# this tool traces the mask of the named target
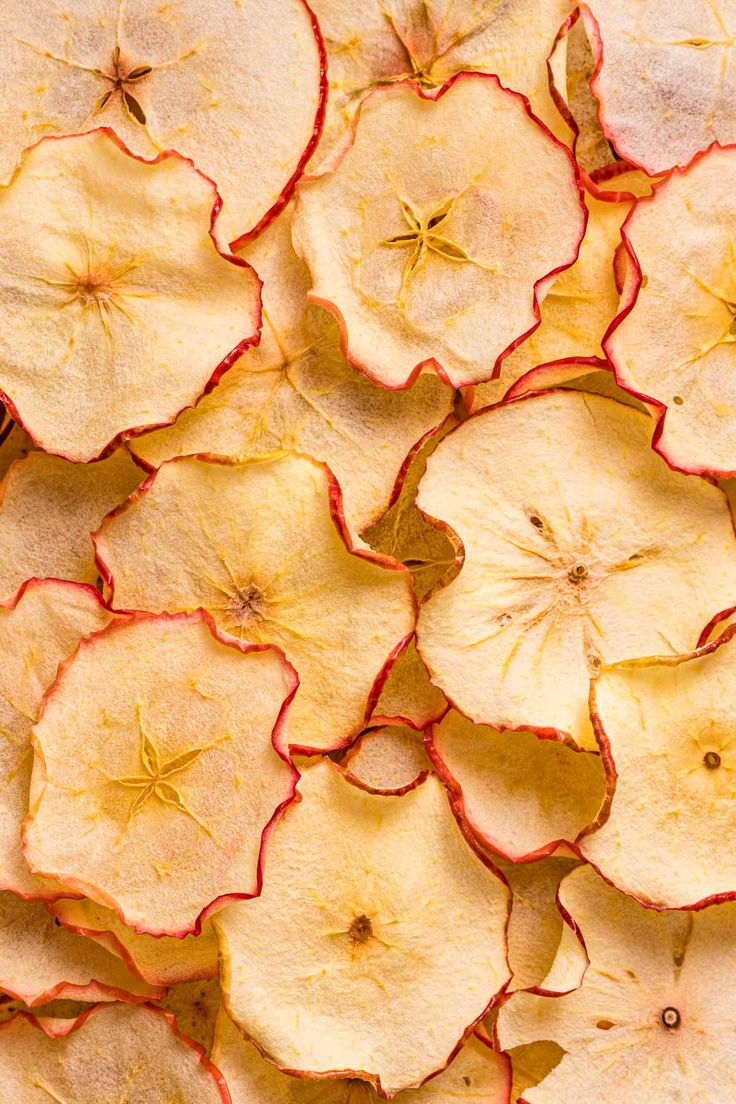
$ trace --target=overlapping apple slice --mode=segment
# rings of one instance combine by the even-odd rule
[[[133,157],[110,131],[99,131],[40,142],[25,152],[17,172],[0,191],[0,216],[4,228],[0,248],[0,392],[9,409],[39,446],[75,461],[90,461],[104,454],[116,440],[145,428],[168,422],[198,398],[258,336],[260,309],[259,281],[247,263],[227,252],[212,224],[219,200],[215,186],[180,155],[168,152],[149,162]]]
[[[362,105],[352,145],[345,150],[335,170],[303,181],[298,190],[294,225],[295,245],[310,269],[313,282],[310,298],[331,310],[340,322],[346,358],[380,385],[394,390],[409,387],[422,370],[434,370],[457,387],[490,378],[504,353],[534,328],[550,276],[574,263],[586,221],[577,172],[568,151],[531,117],[525,99],[503,88],[494,76],[464,73],[430,96],[408,81],[373,93]]]
[[[27,579],[51,577],[95,585],[98,575],[90,532],[100,524],[105,515],[131,493],[144,476],[125,450],[119,450],[105,460],[93,465],[73,464],[61,458],[35,450],[12,465],[0,486],[0,597],[9,600]]]
[[[192,982],[185,982],[172,986],[163,1000],[157,1005],[173,1016],[178,1030],[204,1048],[206,1054],[210,1054],[214,1039],[215,1027],[222,996],[218,977]]]
[[[170,1104],[231,1104],[227,1088],[220,1072],[206,1059],[201,1048],[175,1030],[169,1016],[149,1006],[110,1004],[94,1006],[74,1020],[40,1021],[22,1012],[0,1027],[0,1101],[4,1104],[92,1104],[119,1104],[123,1101]]]
[[[670,911],[659,913],[643,908],[602,881],[588,865],[569,873],[560,887],[560,903],[584,941],[589,964],[579,989],[557,998],[517,992],[500,1011],[496,1029],[503,1049],[541,1040],[556,1042],[566,1052],[559,1065],[536,1087],[524,1093],[527,1104],[602,1104],[623,1095],[634,1104],[647,1104],[651,1101],[710,1101],[718,1099],[736,1075],[736,1061],[731,1043],[736,1023],[729,984],[723,984],[736,968],[736,904],[722,904],[697,912]]]
[[[360,736],[341,761],[342,767],[348,771],[351,778],[370,790],[386,793],[400,793],[415,785],[422,774],[432,768],[425,750],[423,734],[415,729],[400,725],[385,725],[369,729]]]
[[[654,196],[640,201],[624,226],[623,237],[627,254],[618,320],[604,344],[622,386],[654,401],[661,410],[654,440],[655,447],[673,467],[700,473],[736,475],[732,444],[736,427],[736,390],[732,369],[732,346],[736,340],[736,276],[733,239],[736,232],[736,148],[714,148],[682,171],[676,170],[656,188]]]
[[[576,159],[583,170],[588,174],[614,161],[614,152],[600,125],[597,102],[591,91],[590,82],[595,70],[595,58],[587,36],[583,20],[570,21],[565,33],[566,54],[565,59],[564,82],[556,91],[565,93],[566,105],[576,133],[574,147]]]
[[[418,646],[434,680],[461,711],[476,722],[499,728],[524,728],[572,737],[580,746],[595,747],[587,709],[589,677],[601,664],[655,652],[676,653],[693,647],[703,626],[717,610],[732,604],[736,585],[736,543],[725,496],[709,483],[673,472],[649,447],[649,419],[638,411],[601,396],[572,391],[549,391],[487,409],[460,425],[436,448],[420,486],[417,503],[427,514],[452,528],[464,545],[464,565],[452,582],[432,593],[420,610],[417,629]]]
[[[24,826],[24,850],[31,868],[115,910],[124,923],[150,935],[184,935],[199,929],[206,909],[221,897],[259,893],[264,846],[277,815],[293,796],[296,773],[286,755],[285,708],[297,685],[296,676],[276,648],[248,647],[218,634],[210,618],[201,611],[188,615],[138,615],[84,640],[45,698],[42,714],[33,731],[34,759],[28,818]]]
[[[414,627],[414,602],[409,572],[395,561],[366,550],[354,550],[342,524],[340,490],[326,467],[307,458],[287,453],[241,463],[192,458],[175,459],[163,465],[123,509],[107,518],[96,538],[99,559],[111,585],[113,601],[118,608],[178,611],[207,608],[224,630],[244,640],[278,644],[299,672],[300,686],[289,715],[289,741],[294,747],[322,750],[344,746],[365,726],[388,668]]]
[[[428,671],[416,647],[416,642],[413,636],[392,666],[378,696],[370,720],[371,724],[406,724],[411,728],[422,729],[443,715],[447,708],[447,702],[441,690],[430,681]]]
[[[227,906],[213,919],[220,935],[225,1000],[234,1020],[283,1071],[362,1078],[388,1096],[420,1084],[447,1065],[459,1045],[508,982],[505,930],[509,898],[506,886],[466,842],[449,808],[441,782],[433,775],[402,796],[379,796],[353,786],[333,763],[325,760],[306,770],[298,784],[302,800],[290,810],[272,839],[263,894],[255,901]],[[299,945],[298,955],[284,954],[284,947]]]
[[[212,0],[181,0],[163,7],[154,0],[121,4],[116,0],[68,0],[62,17],[52,6],[33,11],[19,0],[13,0],[5,6],[6,33],[0,45],[0,64],[9,89],[0,106],[0,125],[4,138],[0,178],[8,178],[22,149],[42,134],[63,135],[103,124],[113,127],[135,153],[148,158],[166,149],[176,148],[218,183],[224,202],[220,223],[222,240],[243,239],[280,210],[317,141],[322,125],[327,90],[322,40],[315,20],[304,0],[242,0],[225,6]]]
[[[244,459],[281,448],[302,452],[327,463],[342,487],[346,520],[352,533],[375,523],[389,507],[397,481],[416,443],[453,411],[453,392],[435,377],[426,376],[411,390],[396,394],[378,388],[347,363],[340,350],[339,328],[329,312],[306,303],[310,276],[291,245],[291,207],[242,254],[263,279],[263,330],[259,347],[248,351],[229,371],[218,386],[194,407],[183,412],[174,424],[130,443],[131,451],[152,468],[173,456],[205,452]]]

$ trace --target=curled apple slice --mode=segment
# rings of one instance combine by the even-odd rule
[[[331,310],[340,321],[346,359],[383,387],[398,389],[410,387],[422,370],[434,370],[457,387],[491,378],[503,355],[535,328],[549,277],[574,263],[587,221],[577,171],[567,150],[531,116],[526,100],[502,87],[495,76],[464,73],[430,96],[410,81],[375,92],[363,102],[352,145],[345,150],[334,171],[303,181],[298,190],[294,227],[295,245],[310,269],[313,282],[310,298]]]
[[[3,416],[4,406],[0,403],[0,460],[0,478],[4,478],[9,468],[13,462],[26,456],[33,449],[33,443],[24,430],[10,419],[7,415]]]
[[[219,635],[207,614],[200,611],[190,615],[137,615],[83,641],[45,698],[42,714],[33,731],[34,756],[29,815],[24,826],[25,853],[32,869],[58,879],[66,886],[116,910],[121,921],[149,935],[182,935],[200,929],[205,910],[219,898],[259,893],[264,848],[276,815],[293,796],[296,773],[286,756],[285,708],[297,685],[296,677],[277,649],[245,646]]]
[[[414,786],[421,775],[431,769],[431,764],[425,752],[423,734],[415,729],[399,725],[386,725],[365,731],[341,760],[342,767],[348,771],[351,778],[370,790],[386,793],[400,793]]]
[[[298,785],[302,800],[289,811],[273,838],[263,896],[245,905],[230,904],[213,918],[220,937],[226,1005],[238,1026],[284,1071],[361,1078],[388,1096],[420,1084],[446,1066],[459,1045],[509,981],[504,942],[509,892],[493,870],[468,846],[450,810],[441,782],[433,775],[402,796],[376,796],[349,783],[334,764],[324,761],[305,771]],[[283,954],[286,946],[299,947],[297,955]],[[421,1023],[431,1023],[432,1031],[420,1031]]]
[[[454,704],[473,721],[497,728],[524,728],[573,738],[579,745],[595,748],[587,707],[589,677],[601,664],[653,652],[679,652],[692,647],[712,613],[732,604],[736,586],[736,542],[725,496],[711,484],[675,473],[649,448],[649,419],[638,411],[601,396],[572,391],[548,391],[490,408],[465,421],[441,443],[429,461],[416,499],[422,511],[452,528],[464,545],[464,565],[451,583],[433,592],[419,611],[417,644],[434,680]]]
[[[212,225],[219,200],[214,184],[178,154],[167,152],[148,162],[132,156],[110,131],[99,130],[60,139],[45,139],[25,152],[17,172],[0,191],[0,216],[4,229],[0,246],[0,393],[14,416],[41,447],[75,461],[99,459],[117,441],[141,429],[172,421],[182,408],[193,403],[257,337],[260,319],[259,281],[243,260],[226,253]]]
[[[289,742],[296,748],[324,750],[347,744],[365,726],[388,668],[414,627],[414,602],[409,571],[387,557],[353,548],[342,525],[340,491],[327,468],[307,458],[288,454],[277,454],[242,463],[192,458],[175,459],[163,465],[129,501],[128,506],[108,517],[94,540],[116,607],[160,611],[208,609],[224,631],[251,642],[278,644],[299,672],[300,686],[289,716]]]

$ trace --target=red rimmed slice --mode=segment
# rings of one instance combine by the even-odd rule
[[[0,125],[4,138],[0,178],[8,178],[22,149],[42,134],[62,135],[104,124],[112,127],[136,154],[149,158],[166,149],[177,149],[217,182],[225,204],[220,219],[222,241],[243,240],[281,210],[320,135],[327,92],[323,43],[314,17],[304,0],[242,0],[225,6],[212,0],[181,0],[163,7],[154,0],[134,0],[121,6],[114,0],[69,0],[62,19],[52,7],[31,13],[20,0],[13,0],[5,9],[7,34],[0,45],[0,65],[12,91],[0,108]]]
[[[94,1006],[74,1020],[39,1020],[22,1012],[0,1027],[0,1099],[10,1104],[46,1104],[46,1100],[71,1104],[121,1104],[122,1100],[160,1104],[232,1104],[222,1074],[207,1060],[201,1047],[176,1031],[172,1019],[163,1012],[149,1006],[110,1004]]]
[[[78,462],[97,459],[122,438],[147,427],[170,422],[184,407],[192,405],[248,346],[257,341],[260,318],[259,279],[244,261],[227,253],[211,225],[219,200],[214,184],[177,153],[163,153],[151,162],[134,157],[109,130],[98,130],[87,134],[44,140],[27,150],[9,183],[0,189],[0,215],[4,228],[0,249],[0,391],[9,409],[40,447]]]
[[[503,88],[494,76],[462,73],[430,96],[408,81],[376,92],[363,102],[352,145],[346,149],[334,171],[303,181],[298,190],[294,227],[295,245],[311,270],[313,285],[309,298],[333,311],[340,323],[346,358],[381,386],[393,389],[409,388],[422,370],[434,370],[456,387],[491,378],[503,355],[538,324],[539,306],[552,275],[574,263],[587,219],[571,154],[530,115],[525,99]]]
[[[166,996],[158,1005],[173,1016],[177,1027],[183,1034],[203,1047],[206,1053],[210,1054],[214,1038],[215,1026],[222,995],[218,977],[178,984],[171,987]]]
[[[229,371],[218,386],[195,407],[183,412],[173,425],[131,442],[130,449],[150,468],[172,457],[203,452],[246,459],[280,448],[301,452],[327,463],[342,487],[346,520],[352,533],[374,524],[388,509],[407,461],[419,441],[448,417],[453,408],[454,393],[439,380],[428,375],[409,391],[394,394],[378,388],[347,363],[340,350],[338,325],[329,313],[306,302],[310,276],[291,245],[291,207],[242,254],[263,280],[263,329],[259,346],[247,352]]]
[[[494,871],[468,846],[451,812],[441,783],[433,774],[402,796],[377,796],[351,784],[334,764],[326,760],[305,771],[300,781],[301,802],[290,810],[272,839],[263,896],[246,905],[229,905],[213,918],[220,937],[225,1001],[235,1021],[282,1070],[370,1080],[383,1096],[416,1086],[443,1068],[509,980],[504,941],[509,893]],[[432,1032],[419,1031],[420,1023],[432,1023]],[[299,947],[296,954],[284,955],[285,946]]]
[[[569,873],[560,886],[560,904],[585,943],[589,964],[579,988],[558,998],[517,992],[499,1013],[497,1028],[500,1045],[505,1049],[541,1040],[553,1041],[566,1051],[560,1063],[537,1087],[527,1090],[523,1098],[529,1104],[589,1104],[617,1099],[623,1088],[631,1104],[646,1104],[650,1100],[717,1101],[736,1073],[731,1041],[736,1023],[729,987],[722,982],[736,967],[736,904],[722,904],[694,913],[672,911],[657,913],[643,908],[602,881],[588,865]]]
[[[447,708],[447,702],[441,690],[432,684],[426,667],[417,650],[415,638],[412,637],[404,650],[393,664],[383,685],[370,718],[371,724],[405,724],[414,729],[422,729],[443,715]]]
[[[427,739],[427,751],[437,771],[451,792],[453,807],[468,829],[482,845],[514,862],[525,862],[550,854],[562,841],[573,842],[598,814],[606,795],[606,781],[602,763],[595,753],[577,751],[560,742],[541,739],[534,732],[501,732],[484,725],[477,725],[451,709],[442,720],[430,728]]]
[[[209,617],[201,611],[188,615],[138,615],[85,639],[45,696],[41,717],[33,731],[34,758],[29,813],[24,825],[24,851],[30,867],[115,910],[124,923],[150,935],[184,935],[199,929],[206,909],[221,897],[256,895],[260,889],[264,848],[278,813],[293,797],[296,772],[287,757],[284,710],[297,685],[296,676],[277,649],[245,646],[219,635]]]
[[[431,764],[426,754],[422,733],[411,727],[399,725],[385,725],[365,731],[341,760],[341,764],[359,784],[374,791],[397,794],[413,787],[423,773],[431,769]]]
[[[580,18],[570,21],[564,30],[565,56],[565,68],[559,82],[555,78],[555,91],[563,96],[575,135],[574,148],[576,159],[585,173],[591,173],[611,163],[614,159],[614,152],[600,125],[597,102],[590,89],[590,81],[595,69],[595,58],[586,33],[584,22]]]
[[[452,528],[466,549],[463,566],[453,581],[432,593],[419,611],[417,643],[434,681],[463,713],[476,722],[499,728],[528,728],[573,738],[580,746],[595,747],[588,716],[589,675],[600,665],[650,652],[678,652],[693,647],[703,626],[717,610],[732,604],[736,583],[736,543],[725,496],[709,483],[673,472],[649,447],[650,420],[638,411],[601,396],[567,390],[540,393],[481,411],[447,436],[430,459],[416,499],[423,512]]]
[[[123,509],[108,517],[95,538],[100,562],[112,585],[112,598],[117,608],[163,610],[208,609],[224,631],[251,642],[277,643],[299,672],[300,686],[289,714],[289,741],[294,747],[326,751],[347,744],[364,727],[386,673],[414,626],[414,601],[409,572],[393,560],[353,546],[343,528],[339,488],[326,467],[309,459],[287,453],[242,463],[193,458],[176,459],[164,464]]]

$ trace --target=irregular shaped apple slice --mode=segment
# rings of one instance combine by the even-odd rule
[[[341,1078],[329,1078],[319,1081],[289,1076],[262,1058],[254,1044],[247,1042],[223,1008],[218,1017],[212,1059],[224,1075],[232,1097],[232,1104],[281,1104],[286,1100],[293,1104],[346,1104],[358,1094],[365,1104],[377,1104],[381,1098],[369,1084]],[[419,1103],[445,1104],[449,1100],[482,1104],[509,1104],[510,1064],[506,1056],[493,1051],[490,1046],[475,1035],[471,1036],[449,1066],[417,1090],[410,1090],[410,1099]],[[400,1102],[405,1099],[400,1093],[396,1098]]]
[[[340,492],[327,469],[307,458],[283,454],[241,464],[194,458],[177,459],[164,464],[123,509],[108,517],[94,540],[117,607],[175,611],[206,608],[224,630],[245,640],[278,644],[299,672],[300,687],[289,715],[289,740],[296,749],[326,750],[345,745],[365,726],[388,666],[414,627],[413,595],[408,571],[385,557],[352,548],[342,526]]]
[[[208,1055],[212,1050],[217,1016],[222,996],[218,977],[194,982],[183,983],[172,986],[164,999],[159,1003],[159,1007],[172,1014],[177,1027],[184,1035],[198,1043]]]
[[[565,1053],[556,1043],[541,1041],[509,1049],[506,1053],[511,1060],[512,1074],[511,1103],[524,1104],[524,1094],[527,1089],[535,1086],[557,1066]]]
[[[182,939],[141,935],[121,923],[114,911],[87,899],[79,900],[62,899],[46,906],[69,930],[87,936],[126,962],[150,985],[168,986],[216,976],[218,969],[216,936],[210,920],[204,921],[200,936],[189,935]]]
[[[436,769],[451,792],[453,808],[471,833],[486,847],[515,862],[525,862],[551,853],[563,841],[573,842],[594,819],[601,808],[606,794],[605,773],[599,756],[590,752],[580,752],[556,741],[545,740],[530,732],[501,732],[483,725],[476,725],[451,709],[443,719],[429,729],[427,750]]]
[[[93,465],[75,465],[61,458],[35,451],[12,465],[0,487],[0,595],[7,600],[15,594],[23,582],[33,577],[52,577],[95,585],[98,575],[90,532],[100,524],[104,516],[131,493],[144,476],[125,450],[118,450],[110,458]]]
[[[683,651],[693,646],[710,615],[732,603],[736,587],[736,544],[725,496],[709,483],[673,472],[649,447],[649,418],[603,396],[552,390],[491,408],[464,422],[440,444],[429,462],[416,499],[421,509],[452,527],[465,546],[464,565],[453,581],[430,596],[420,610],[417,631],[419,649],[435,681],[455,705],[474,721],[498,728],[528,728],[571,737],[581,746],[594,747],[587,709],[589,677],[601,664],[647,653]]]
[[[149,162],[131,156],[111,132],[100,130],[57,140],[43,140],[27,151],[9,184],[0,189],[0,215],[5,229],[0,242],[0,388],[11,411],[39,446],[78,462],[100,458],[117,440],[150,426],[172,421],[182,408],[193,403],[257,337],[260,318],[258,277],[243,260],[226,253],[212,225],[219,197],[213,184],[180,155],[168,152]]]
[[[268,873],[261,897],[243,906],[229,905],[213,918],[220,936],[225,999],[232,1017],[274,1063],[287,1071],[360,1077],[388,1096],[417,1085],[446,1066],[456,1048],[508,982],[504,942],[509,893],[494,871],[468,846],[451,813],[440,781],[433,775],[402,796],[377,796],[351,785],[332,762],[323,761],[304,772],[299,785],[302,802],[291,809],[271,842]],[[283,946],[299,944],[298,960],[283,953]],[[432,1032],[417,1030],[430,1016]]]
[[[504,354],[535,327],[549,276],[573,264],[585,229],[585,215],[577,173],[568,151],[533,119],[523,98],[503,88],[494,76],[461,73],[431,97],[409,82],[375,92],[362,104],[354,140],[333,172],[305,180],[299,188],[294,223],[295,245],[312,272],[311,299],[329,308],[340,321],[347,360],[381,385],[393,389],[408,388],[423,369],[433,369],[457,387],[490,378]]]
[[[610,366],[596,367],[591,371],[592,365],[583,361],[565,361],[557,364],[547,364],[531,370],[514,383],[504,397],[506,400],[520,398],[533,392],[561,387],[606,396],[649,415],[649,409],[637,398],[620,387]]]
[[[567,107],[576,132],[574,147],[576,159],[585,173],[591,173],[611,163],[615,157],[612,147],[601,127],[598,115],[598,104],[591,91],[590,82],[594,74],[596,62],[586,31],[583,20],[577,19],[569,25],[566,35],[566,68],[564,76]]]
[[[499,1041],[504,1049],[542,1039],[555,1042],[567,1052],[558,1066],[536,1088],[526,1091],[527,1104],[589,1104],[617,1099],[623,1087],[631,1104],[644,1104],[652,1100],[715,1100],[736,1073],[731,1042],[736,1022],[728,988],[722,982],[736,967],[736,904],[722,904],[697,912],[656,912],[644,909],[602,881],[589,866],[582,866],[566,877],[560,888],[560,902],[583,937],[590,963],[579,989],[557,998],[518,993],[500,1010],[497,1026]]]
[[[0,774],[3,783],[0,789],[0,888],[10,890],[25,897],[52,898],[64,895],[63,888],[52,882],[35,877],[29,870],[21,852],[20,827],[28,807],[32,763],[31,730],[38,717],[44,695],[56,676],[58,665],[75,651],[81,638],[104,627],[113,619],[97,591],[90,587],[52,580],[33,580],[24,586],[11,604],[0,607]]]
[[[392,666],[382,687],[370,719],[372,724],[400,723],[416,729],[422,729],[442,716],[448,704],[442,692],[431,683],[427,669],[417,650],[415,638],[413,637]]]
[[[683,171],[675,171],[656,188],[653,198],[640,200],[624,227],[623,235],[627,256],[618,319],[604,345],[621,385],[660,406],[660,419],[653,445],[673,467],[699,473],[736,474],[732,443],[736,424],[736,387],[733,382],[731,346],[736,340],[736,277],[733,270],[733,235],[736,230],[736,194],[729,182],[736,184],[736,148],[714,148]]]
[[[173,617],[139,615],[84,640],[45,698],[43,712],[33,731],[34,757],[29,816],[24,826],[25,853],[32,869],[58,879],[66,886],[116,910],[123,923],[150,934],[183,935],[200,928],[204,911],[219,898],[259,893],[263,852],[272,822],[294,793],[295,770],[286,756],[285,707],[298,684],[293,671],[275,648],[248,647],[219,635],[205,612]]]
[[[388,793],[401,793],[415,785],[422,773],[431,770],[431,764],[425,752],[423,734],[415,729],[398,725],[387,725],[371,729],[363,733],[342,759],[341,764],[349,773],[352,780],[371,790]]]
[[[306,302],[310,276],[291,245],[291,207],[242,254],[263,279],[263,330],[260,345],[246,353],[213,391],[191,409],[184,411],[174,424],[130,443],[134,454],[151,468],[174,456],[204,452],[247,459],[278,448],[302,452],[328,464],[343,490],[346,520],[351,532],[359,532],[377,521],[389,507],[398,480],[418,441],[452,413],[454,393],[435,377],[425,376],[411,390],[396,394],[379,389],[347,363],[340,350],[339,329],[331,314]]]
[[[146,158],[175,147],[218,183],[225,204],[219,221],[223,241],[242,240],[262,227],[282,207],[320,135],[327,91],[322,39],[314,17],[303,0],[241,0],[231,5],[184,0],[162,8],[155,0],[140,0],[120,6],[117,0],[68,0],[62,19],[52,7],[34,13],[17,0],[5,8],[6,34],[0,47],[0,63],[10,91],[0,107],[0,125],[4,138],[0,177],[8,178],[21,150],[41,134],[63,135],[102,124],[112,126],[134,152]]]
[[[0,1072],[2,1100],[16,1104],[45,1104],[45,1100],[74,1104],[120,1104],[124,1099],[152,1104],[169,1104],[174,1099],[181,1104],[229,1104],[229,1095],[221,1074],[205,1057],[200,1047],[174,1029],[172,1019],[153,1007],[114,1004],[95,1006],[74,1020],[42,1022],[23,1012],[0,1028]]]
[[[27,455],[33,447],[33,443],[23,429],[14,422],[6,413],[4,406],[0,402],[0,478],[4,478],[8,469],[13,462]]]

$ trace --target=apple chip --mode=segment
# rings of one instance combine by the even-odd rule
[[[697,912],[646,910],[602,881],[589,866],[582,866],[567,876],[560,887],[560,902],[585,941],[589,964],[579,989],[557,998],[517,992],[500,1011],[496,1030],[504,1050],[539,1040],[555,1042],[566,1052],[560,1063],[537,1087],[527,1090],[523,1099],[531,1104],[598,1104],[624,1098],[632,1104],[648,1104],[652,1101],[716,1101],[736,1075],[732,1040],[736,1023],[728,980],[736,969],[736,903],[722,904]]]
[[[583,20],[577,19],[569,25],[565,38],[567,47],[564,80],[567,107],[576,133],[574,145],[576,159],[585,173],[590,173],[609,164],[614,158],[614,152],[600,125],[597,102],[591,91],[590,82],[595,70],[595,58],[587,36]]]
[[[122,959],[145,981],[152,985],[168,986],[215,976],[218,971],[217,945],[216,936],[210,920],[204,921],[200,936],[190,935],[183,938],[154,937],[136,932],[122,923],[113,910],[86,899],[78,900],[62,899],[46,906],[69,930],[88,937]]]
[[[172,986],[163,1000],[159,1002],[159,1007],[172,1014],[179,1031],[202,1046],[208,1055],[211,1051],[214,1039],[215,1026],[222,995],[219,983],[219,977],[193,982],[187,982]]]
[[[282,807],[293,797],[296,772],[286,756],[285,707],[297,684],[295,675],[275,648],[247,647],[218,634],[205,612],[171,617],[140,614],[83,641],[45,699],[43,712],[33,731],[34,757],[29,816],[24,827],[25,853],[31,868],[115,910],[122,921],[143,933],[181,936],[200,929],[205,909],[225,896],[250,896],[260,891],[262,853],[271,827]]]
[[[568,150],[535,121],[524,98],[502,87],[495,76],[465,73],[453,79],[431,96],[410,82],[379,90],[363,102],[353,144],[345,150],[335,170],[303,181],[298,190],[294,225],[295,245],[310,268],[313,284],[309,298],[331,310],[340,322],[347,359],[380,385],[393,389],[409,388],[422,370],[433,370],[457,387],[489,379],[505,353],[539,324],[539,305],[551,276],[575,262],[586,219],[577,172]]]
[[[552,852],[562,840],[572,842],[594,820],[602,805],[606,794],[605,774],[599,756],[591,752],[579,751],[553,740],[546,740],[531,732],[501,732],[483,725],[476,725],[454,710],[449,710],[445,717],[429,731],[427,749],[432,762],[451,793],[453,809],[481,844],[515,862],[526,862]]]
[[[4,478],[7,471],[13,462],[27,455],[33,447],[33,443],[23,429],[15,423],[5,414],[4,407],[0,402],[0,478]]]
[[[0,773],[3,783],[0,789],[0,888],[10,890],[25,897],[52,898],[65,895],[60,886],[32,875],[21,852],[21,825],[28,808],[32,761],[31,730],[39,715],[43,697],[56,676],[58,665],[75,651],[81,638],[106,626],[112,619],[97,591],[90,587],[50,580],[33,580],[24,586],[11,604],[0,607]]]
[[[328,1078],[320,1081],[290,1076],[263,1059],[254,1045],[245,1040],[225,1011],[221,1010],[218,1017],[212,1058],[225,1078],[234,1104],[334,1104],[348,1104],[357,1100],[369,1104],[379,1104],[380,1098],[370,1084],[343,1078]],[[493,1051],[487,1043],[472,1034],[448,1067],[417,1090],[410,1090],[406,1098],[400,1094],[395,1098],[400,1103],[408,1098],[415,1104],[445,1104],[449,1101],[470,1102],[477,1104],[509,1104],[510,1066],[507,1057]]]
[[[213,183],[178,154],[167,152],[148,162],[132,156],[110,131],[99,130],[58,140],[45,139],[25,152],[17,172],[0,191],[0,215],[4,230],[0,244],[0,389],[10,410],[40,447],[75,461],[99,459],[116,441],[148,427],[172,421],[182,408],[193,403],[259,335],[259,280],[246,262],[226,252],[212,226],[219,199]]]
[[[447,702],[440,690],[431,683],[426,667],[417,650],[413,636],[407,646],[394,663],[382,688],[370,720],[372,724],[397,722],[416,729],[422,729],[446,712]]]
[[[0,126],[4,138],[0,177],[8,178],[20,152],[41,134],[64,135],[101,124],[111,126],[137,155],[151,158],[162,150],[177,149],[217,182],[224,201],[220,222],[222,240],[243,239],[263,226],[284,204],[319,138],[327,93],[323,43],[315,19],[304,0],[239,0],[225,5],[212,0],[178,0],[162,5],[154,0],[67,0],[61,10],[47,4],[32,8],[18,0],[4,5],[5,31],[0,48],[0,62],[8,90],[0,108]]]
[[[0,487],[0,596],[10,599],[24,581],[33,577],[55,577],[94,585],[98,577],[90,531],[97,528],[106,514],[129,495],[143,478],[143,474],[125,450],[119,450],[105,460],[93,465],[73,464],[62,458],[35,451],[12,465]]]
[[[513,384],[504,397],[507,400],[519,398],[536,391],[553,389],[557,387],[566,388],[607,396],[648,414],[649,410],[639,399],[619,386],[612,370],[604,361],[602,365],[570,360],[557,363],[542,365],[528,372]]]
[[[371,1082],[385,1096],[416,1086],[446,1066],[457,1047],[509,982],[504,942],[509,892],[495,873],[466,842],[450,810],[441,782],[433,775],[402,796],[377,796],[351,785],[327,759],[304,772],[298,786],[302,800],[290,810],[273,836],[262,896],[245,904],[230,904],[213,918],[220,937],[225,1001],[234,1020],[276,1065],[289,1072],[357,1077]]]
[[[573,738],[580,746],[595,747],[587,710],[589,676],[602,664],[654,652],[676,653],[693,647],[709,616],[732,603],[736,588],[736,542],[725,496],[709,483],[673,472],[649,447],[649,418],[606,397],[572,391],[547,391],[482,411],[452,431],[431,456],[416,499],[422,511],[450,526],[465,545],[464,565],[451,583],[433,592],[419,611],[417,644],[434,680],[454,704],[473,721],[497,728],[524,728]]]
[[[0,1103],[5,1104],[117,1104],[173,1104],[231,1104],[224,1080],[197,1045],[175,1031],[169,1016],[149,1006],[110,1004],[91,1008],[74,1020],[40,1021],[22,1012],[0,1027]]]
[[[541,1041],[509,1049],[507,1053],[512,1065],[512,1077],[511,1100],[512,1104],[524,1104],[524,1094],[527,1089],[536,1085],[551,1072],[562,1059],[564,1052],[556,1043]]]
[[[342,525],[340,492],[328,469],[308,458],[277,453],[261,460],[234,463],[195,458],[176,459],[164,464],[123,509],[108,517],[94,539],[117,608],[178,611],[208,609],[223,630],[245,640],[279,645],[299,672],[300,686],[289,716],[289,740],[296,749],[326,750],[345,745],[365,726],[387,670],[414,627],[413,595],[408,571],[386,557],[352,547]]]
[[[423,734],[415,729],[400,725],[386,725],[371,729],[363,733],[342,759],[342,765],[359,784],[374,791],[390,793],[400,793],[414,786],[421,775],[432,768],[425,752]]]
[[[291,245],[291,207],[242,254],[263,279],[263,330],[259,347],[247,351],[213,391],[191,409],[185,410],[174,424],[130,443],[133,452],[151,468],[174,456],[204,452],[246,459],[278,448],[302,452],[328,464],[342,488],[347,525],[356,533],[377,521],[389,507],[398,478],[418,441],[452,413],[454,393],[434,376],[426,375],[409,391],[394,393],[378,388],[348,364],[340,351],[339,326],[328,312],[306,302],[310,276]]]

